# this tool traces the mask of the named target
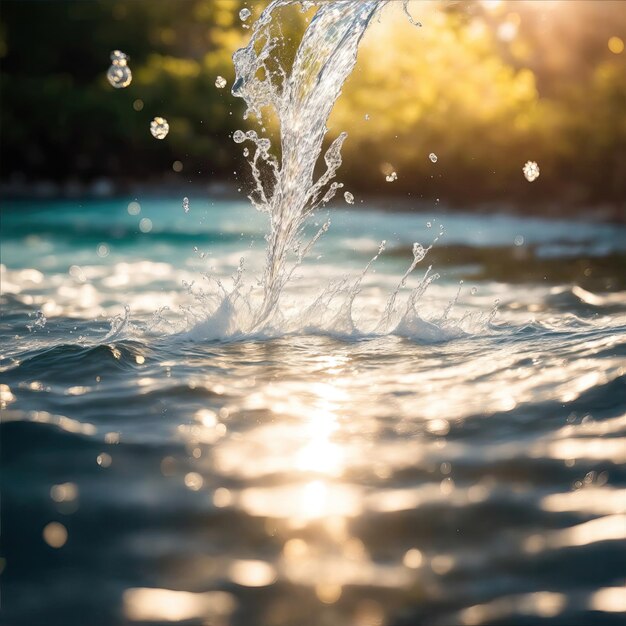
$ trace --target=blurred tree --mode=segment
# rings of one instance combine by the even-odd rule
[[[565,204],[609,203],[624,210],[626,191],[626,52],[626,12],[621,1],[500,0],[430,3],[411,1],[410,12],[424,24],[419,30],[409,23],[400,2],[393,2],[365,36],[356,67],[331,118],[329,140],[345,129],[349,134],[341,176],[354,190],[471,203],[486,201]],[[241,124],[242,102],[214,85],[218,74],[233,82],[231,54],[250,36],[237,14],[244,5],[252,9],[250,25],[267,3],[261,0],[62,0],[56,1],[2,0],[0,20],[2,178],[86,180],[108,175],[118,182],[153,179],[205,182],[215,179],[233,180],[233,170],[241,168],[240,149],[227,138]],[[282,14],[282,58],[288,65],[305,22],[312,15],[293,7]],[[112,49],[128,52],[134,80],[128,88],[115,91],[105,79]],[[156,114],[168,118],[171,134],[162,142],[149,134],[149,122]],[[538,161],[542,176],[530,186],[520,173],[525,160]],[[383,171],[390,166],[398,172],[398,181],[387,184]],[[172,171],[174,161],[182,162],[182,172]],[[428,158],[431,152],[439,157],[435,164]],[[277,131],[267,119],[269,134]]]
[[[240,118],[241,104],[213,84],[219,73],[232,83],[233,74],[230,56],[246,37],[237,14],[244,4],[243,0],[187,0],[181,3],[164,0],[36,2],[31,0],[3,0],[1,18],[2,92],[2,178],[22,173],[28,177],[52,178],[114,176],[118,179],[157,176],[170,171],[173,160],[180,160],[185,167],[181,175],[190,180],[201,171],[204,179],[212,173],[223,176],[232,169],[232,150],[226,139]],[[106,80],[110,51],[119,48],[129,55],[134,78],[129,88],[113,90]],[[149,133],[149,122],[156,114],[169,119],[171,131],[167,141],[156,142]]]
[[[418,16],[421,6],[423,27],[416,32],[396,3],[380,22],[373,24],[361,47],[357,71],[348,81],[331,119],[334,132],[348,128],[343,179],[360,189],[410,192],[412,197],[441,198],[456,202],[542,200],[568,203],[611,202],[623,208],[626,193],[624,120],[626,83],[626,55],[612,54],[607,45],[610,35],[626,30],[626,15],[615,2],[598,9],[593,3],[507,2],[496,3],[497,14],[473,2],[453,3],[444,12],[414,1],[411,12]],[[521,175],[522,167],[527,160],[539,161],[542,173],[538,182],[530,186]],[[384,188],[385,174],[390,167],[398,172],[398,180]],[[581,13],[589,18],[590,27],[578,24]],[[567,39],[554,38],[556,29],[567,32]],[[429,160],[429,153],[437,154],[436,165]]]

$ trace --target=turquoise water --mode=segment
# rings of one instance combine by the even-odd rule
[[[243,256],[243,282],[254,299],[264,260],[265,220],[246,203],[190,197],[190,213],[183,212],[181,201],[140,198],[140,213],[128,214],[132,200],[5,202],[2,217],[2,359],[3,623],[14,625],[221,624],[243,625],[612,624],[622,623],[626,525],[626,227],[583,219],[571,221],[441,211],[382,212],[373,201],[329,212],[332,226],[294,276],[283,297],[284,321],[261,333],[238,337],[211,319],[213,299],[200,296],[230,285]],[[417,303],[421,324],[377,333],[376,323],[410,261],[413,241],[427,246],[441,236],[398,294],[401,303],[430,264],[440,276]],[[295,323],[329,282],[357,278],[384,239],[388,246],[364,279],[347,325],[340,302],[329,302],[327,319]]]

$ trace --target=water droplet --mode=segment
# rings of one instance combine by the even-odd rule
[[[112,462],[112,457],[108,454],[103,452],[98,455],[96,459],[97,464],[102,467],[106,468],[110,466]]]
[[[242,131],[238,130],[234,132],[233,137],[233,141],[238,144],[243,142],[246,138],[246,134]]]
[[[431,152],[429,155],[429,158],[432,163],[436,163],[438,160],[438,158],[436,154]]]
[[[540,175],[540,171],[539,167],[537,163],[533,161],[527,161],[523,168],[523,173],[525,177],[528,182],[532,182],[536,180]]]
[[[227,82],[226,79],[221,76],[217,76],[215,83],[215,86],[220,89],[222,89],[226,86]]]
[[[366,121],[369,121],[370,120],[370,116],[369,114],[365,114],[364,118],[365,118]]]
[[[161,117],[155,117],[152,121],[150,125],[150,131],[153,136],[154,137],[161,140],[165,138],[169,132],[169,125],[166,119]]]
[[[129,203],[127,207],[127,211],[129,215],[138,215],[141,211],[141,207],[140,203],[136,201],[133,201]]]
[[[29,331],[31,331],[35,328],[42,328],[47,324],[47,319],[42,310],[37,310],[35,316],[35,321],[31,324],[26,325]]]
[[[353,205],[355,200],[353,194],[347,191],[344,194],[344,198],[346,202],[347,203]]]
[[[413,253],[414,259],[418,262],[419,262],[424,259],[426,255],[426,251],[422,245],[417,242],[414,242],[413,247]]]
[[[470,292],[471,294],[472,295],[476,295],[478,290],[477,287],[472,287]]]
[[[182,203],[182,207],[185,213],[188,213],[190,209],[188,197],[184,197]]]
[[[107,78],[110,84],[115,88],[125,88],[132,82],[132,73],[127,64],[128,60],[128,56],[124,53],[118,50],[114,50],[110,56],[112,63],[107,72]]]
[[[102,243],[97,246],[97,255],[102,258],[106,257],[109,253],[109,249],[107,245],[103,243]]]
[[[249,155],[249,150],[246,146],[243,151],[243,155],[244,157],[248,157]]]
[[[139,228],[141,232],[146,233],[150,232],[151,231],[153,226],[152,221],[148,218],[142,218],[139,223]]]
[[[251,15],[251,11],[247,8],[243,8],[239,13],[240,20],[245,22],[250,16]]]
[[[520,235],[519,235],[514,238],[514,244],[517,246],[522,246],[524,243],[524,237]]]
[[[427,228],[431,228],[432,226],[432,224],[429,220],[426,224]]]
[[[386,176],[386,181],[389,182],[393,182],[398,179],[397,174],[394,170],[392,173]]]

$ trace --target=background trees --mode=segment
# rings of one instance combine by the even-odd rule
[[[329,139],[345,128],[349,134],[341,177],[355,191],[437,198],[455,203],[547,201],[565,205],[609,203],[619,207],[626,197],[626,13],[622,2],[509,1],[492,2],[412,2],[411,13],[424,24],[418,30],[407,21],[399,1],[386,9],[379,23],[373,24],[363,43],[357,65],[331,118]],[[266,3],[241,0],[110,0],[42,2],[3,0],[0,20],[2,180],[89,180],[105,176],[117,182],[172,179],[181,182],[233,179],[232,172],[242,164],[241,149],[229,140],[229,134],[242,126],[240,102],[229,94],[232,75],[231,53],[250,35],[238,17],[239,9],[249,5],[255,17]],[[129,88],[114,91],[105,80],[110,51],[117,48],[129,54],[134,79]],[[154,141],[147,128],[154,115],[167,117],[171,131],[166,141]],[[541,178],[531,186],[521,177],[521,168],[527,159],[539,161]],[[298,31],[308,17],[296,7],[286,10],[286,31]],[[390,165],[399,173],[396,183],[386,183],[383,170]],[[223,75],[230,84],[224,91],[215,88],[215,76]],[[432,151],[439,157],[435,165],[427,157]],[[182,163],[181,172],[171,169],[175,161]]]

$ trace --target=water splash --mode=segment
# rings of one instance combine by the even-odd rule
[[[324,157],[326,171],[314,181],[314,171],[327,130],[326,123],[343,84],[355,65],[358,45],[372,17],[387,2],[379,0],[351,0],[340,3],[327,3],[319,7],[305,32],[290,70],[286,70],[277,60],[281,40],[276,34],[274,15],[279,9],[290,4],[287,0],[273,0],[255,24],[249,44],[233,55],[236,77],[232,90],[234,96],[243,98],[247,107],[244,119],[253,116],[261,121],[264,107],[270,107],[279,120],[281,136],[281,161],[269,152],[270,140],[261,138],[253,131],[245,136],[257,146],[250,163],[256,186],[250,198],[255,207],[269,216],[269,227],[266,265],[262,280],[264,296],[262,304],[254,315],[254,327],[262,326],[276,311],[281,293],[296,266],[302,262],[302,252],[289,264],[289,251],[302,248],[303,227],[308,217],[319,207],[329,202],[341,185],[333,181],[341,162],[341,147],[348,134],[342,132],[331,144]]]
[[[348,135],[343,131],[331,142],[323,157],[323,173],[315,175],[327,132],[327,121],[344,83],[355,66],[359,44],[373,18],[390,0],[347,0],[340,2],[300,3],[302,11],[318,7],[303,35],[292,63],[288,67],[283,61],[286,44],[280,26],[280,12],[294,4],[291,0],[272,0],[253,26],[249,43],[232,55],[236,74],[231,94],[246,101],[244,119],[257,122],[264,133],[267,114],[275,116],[280,132],[280,150],[274,152],[271,140],[254,130],[236,130],[232,138],[238,144],[252,144],[243,151],[249,163],[253,186],[249,199],[255,208],[268,217],[264,271],[255,286],[245,286],[243,259],[229,287],[205,274],[206,279],[217,285],[217,292],[187,285],[198,306],[186,311],[193,338],[221,339],[303,332],[328,332],[352,337],[393,332],[404,335],[417,334],[431,340],[439,333],[446,339],[451,333],[440,329],[452,326],[449,317],[453,302],[437,322],[426,322],[417,311],[418,303],[437,275],[429,268],[401,306],[397,301],[411,274],[430,249],[414,243],[412,262],[389,299],[381,318],[364,330],[355,318],[354,302],[370,269],[384,251],[385,241],[356,280],[348,277],[327,286],[308,306],[299,305],[289,313],[283,302],[286,288],[309,253],[331,225],[325,221],[312,236],[305,237],[305,228],[313,214],[331,201],[343,184],[334,179],[342,163],[341,148]],[[355,196],[346,191],[343,198],[351,205]],[[397,180],[397,173],[388,172],[387,181]]]

